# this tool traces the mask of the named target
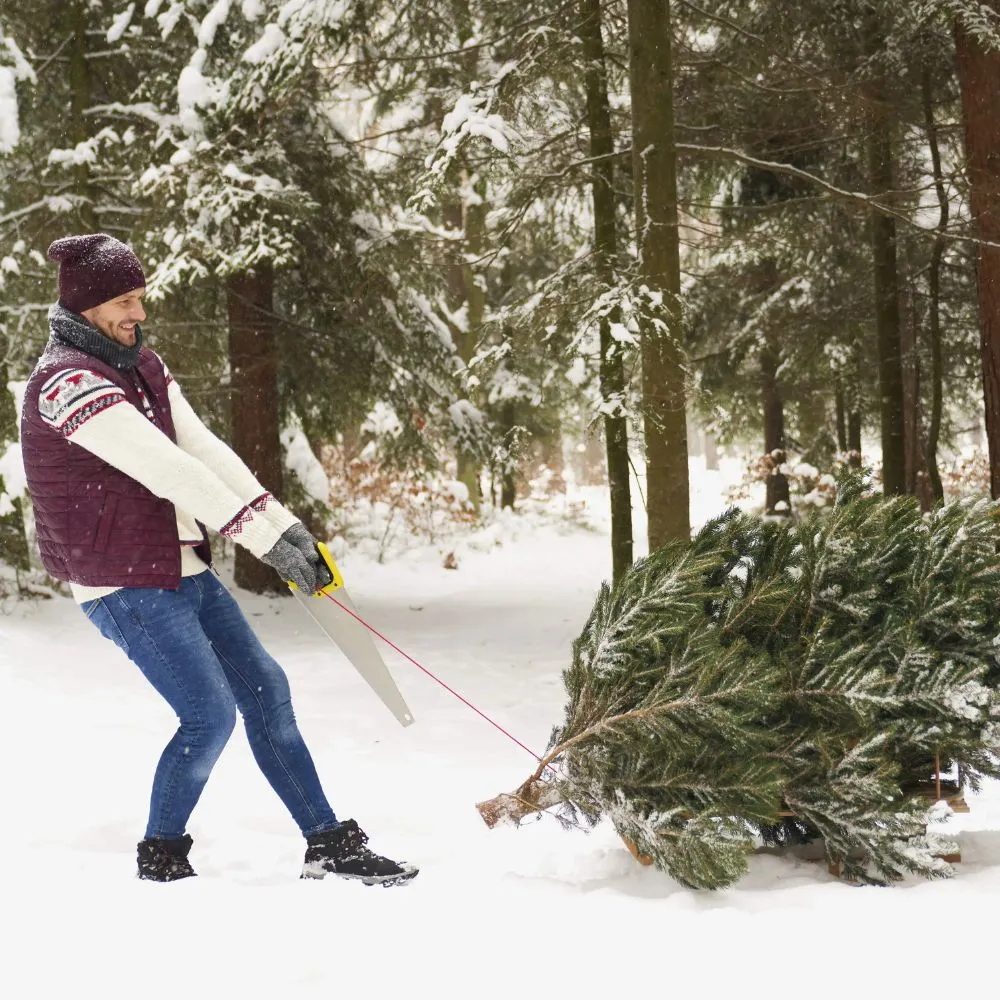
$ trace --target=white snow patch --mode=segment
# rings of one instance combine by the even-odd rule
[[[448,153],[453,153],[462,137],[466,135],[484,137],[499,151],[505,153],[509,152],[512,142],[521,138],[498,114],[485,112],[486,98],[463,93],[458,99],[453,110],[444,116],[442,123],[443,145]]]
[[[194,112],[196,108],[207,106],[215,99],[216,91],[202,73],[207,55],[206,49],[202,48],[197,51],[187,66],[181,71],[178,81],[178,105],[182,114]]]
[[[282,432],[281,441],[285,455],[285,467],[294,472],[306,492],[314,499],[323,504],[329,504],[329,480],[323,467],[313,452],[297,418]]]
[[[383,401],[378,401],[365,419],[361,427],[361,432],[379,437],[398,437],[402,430],[402,425],[393,407]]]
[[[109,44],[113,44],[119,41],[123,36],[130,24],[135,11],[135,3],[133,2],[115,18],[106,35],[106,40]]]
[[[19,441],[8,444],[0,458],[0,476],[3,480],[4,492],[0,496],[0,517],[14,510],[11,501],[26,495],[27,485]],[[12,395],[19,420],[27,381],[12,381],[7,384],[7,391]],[[4,264],[11,259],[5,257]],[[9,270],[5,265],[4,270]]]
[[[245,51],[243,60],[252,64],[259,64],[276,52],[287,39],[285,34],[279,26],[273,23],[269,23],[265,27],[263,34],[257,42]]]
[[[51,149],[47,160],[50,165],[63,164],[76,165],[91,164],[97,162],[97,153],[92,141],[88,140],[79,143],[71,149]]]
[[[198,44],[200,48],[207,49],[212,46],[218,29],[224,24],[230,12],[231,6],[231,0],[218,0],[202,21],[198,34]]]
[[[162,40],[166,40],[176,26],[184,12],[184,2],[174,2],[167,11],[157,16],[157,22],[160,27]],[[155,0],[155,3],[147,4],[147,16],[153,16],[159,8],[161,0]],[[148,13],[151,7],[154,14]]]
[[[612,338],[616,343],[630,345],[638,345],[638,338],[628,328],[624,323],[611,323],[609,326],[609,331]]]
[[[19,443],[10,443],[0,458],[0,477],[3,483],[4,490],[0,494],[0,516],[5,516],[14,510],[13,501],[26,495],[26,481],[20,445]]]
[[[469,429],[482,423],[482,414],[470,400],[459,400],[448,406],[448,411],[454,425],[459,430]]]
[[[588,371],[585,359],[581,356],[576,356],[566,373],[566,379],[573,385],[578,387],[586,382],[588,377]]]
[[[10,67],[0,66],[0,153],[9,153],[16,147],[20,139],[20,128],[14,71]]]

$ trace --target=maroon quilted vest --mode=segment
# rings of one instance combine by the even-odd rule
[[[177,588],[180,584],[180,545],[173,503],[155,495],[138,482],[65,437],[44,422],[37,407],[40,389],[52,375],[65,368],[83,368],[96,372],[124,389],[128,402],[143,412],[140,384],[151,406],[153,422],[173,441],[177,441],[168,403],[166,378],[161,362],[151,350],[141,347],[134,370],[121,371],[74,347],[50,341],[27,383],[21,421],[21,449],[35,517],[39,547],[45,568],[56,579],[92,586]],[[207,564],[212,558],[203,527],[203,541],[195,550]]]

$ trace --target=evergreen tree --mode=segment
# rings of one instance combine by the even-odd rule
[[[337,4],[208,4],[191,2],[178,22],[163,27],[181,35],[172,43],[184,53],[182,70],[147,82],[155,106],[176,109],[150,138],[156,160],[139,182],[153,206],[147,246],[158,267],[152,286],[154,295],[174,296],[190,287],[216,289],[209,312],[216,329],[229,327],[224,370],[231,392],[230,415],[234,445],[266,484],[277,490],[281,472],[279,431],[286,423],[300,423],[317,452],[337,434],[356,430],[377,398],[393,403],[404,432],[398,441],[425,463],[434,458],[424,426],[445,404],[448,354],[399,279],[398,246],[391,245],[391,211],[356,146],[338,125],[349,80],[342,65],[354,61],[354,25],[347,10]],[[237,553],[237,580],[256,589],[277,584]]]
[[[707,239],[690,283],[692,353],[699,358],[700,405],[711,413],[723,439],[747,439],[746,421],[776,408],[751,394],[771,385],[778,390],[788,440],[817,463],[830,460],[834,439],[841,451],[859,452],[861,424],[871,427],[884,399],[895,399],[883,448],[909,493],[926,477],[925,503],[941,492],[936,468],[938,441],[949,436],[967,408],[968,365],[975,348],[967,334],[971,289],[967,245],[951,239],[962,180],[950,165],[962,162],[945,122],[954,114],[956,92],[950,39],[938,18],[907,4],[803,5],[791,16],[770,4],[748,11],[722,2],[709,7],[693,23],[698,68],[683,76],[681,99],[688,124],[698,129],[697,142],[685,144],[697,184],[687,197],[716,205],[715,213],[694,212],[708,226],[722,222],[721,236]],[[895,234],[877,223],[880,269],[862,226],[875,218],[851,192],[871,188],[871,155],[880,130],[857,110],[877,107],[890,137],[893,197],[880,201],[875,214],[894,220]],[[898,316],[876,309],[876,288],[896,287],[901,304]],[[884,43],[867,52],[861,22],[877,15]],[[933,191],[942,232],[930,240],[927,235],[927,190]],[[886,394],[872,376],[881,370],[897,388]],[[762,280],[762,261],[775,264],[770,282]],[[904,348],[893,361],[885,350],[901,340]],[[875,103],[870,88],[881,79],[882,95]],[[774,432],[766,436],[765,452],[774,448]]]
[[[1000,674],[993,603],[1000,574],[993,555],[1000,540],[1000,510],[985,500],[956,502],[923,516],[915,499],[871,496],[856,478],[843,481],[835,510],[785,525],[731,512],[707,524],[688,546],[678,542],[637,563],[615,587],[603,586],[564,678],[569,699],[564,723],[556,728],[541,767],[511,798],[504,796],[480,807],[487,822],[516,817],[557,800],[591,820],[604,816],[660,868],[693,887],[718,888],[738,879],[758,838],[779,843],[822,836],[828,857],[853,878],[878,884],[909,872],[932,878],[951,873],[926,825],[936,771],[958,771],[970,785],[1000,774],[996,723]]]

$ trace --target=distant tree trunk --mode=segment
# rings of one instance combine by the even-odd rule
[[[919,456],[921,435],[918,415],[920,386],[920,377],[912,296],[905,278],[900,291],[900,350],[903,396],[904,464],[904,492],[908,495],[914,495],[917,472],[922,464]]]
[[[586,87],[591,156],[594,160],[592,171],[592,192],[594,211],[595,271],[600,291],[611,288],[615,283],[614,264],[617,253],[614,183],[614,145],[607,88],[607,79],[601,21],[601,0],[580,0],[580,34],[586,66]],[[611,511],[612,580],[617,581],[633,562],[632,519],[627,421],[625,414],[625,379],[622,349],[611,337],[611,323],[620,321],[620,316],[610,315],[600,321],[600,388],[606,411],[603,417]]]
[[[705,454],[706,470],[715,471],[719,471],[719,456],[717,444],[715,439],[707,430],[704,434],[704,448]]]
[[[848,410],[848,427],[847,431],[848,449],[848,466],[860,469],[862,462],[862,424],[860,411],[855,407]]]
[[[87,0],[70,0],[67,12],[67,27],[71,39],[68,52],[69,63],[70,109],[69,136],[74,146],[87,141],[90,135],[85,112],[92,104],[92,83],[88,58],[89,49],[87,35],[88,21]],[[73,166],[74,193],[78,199],[77,210],[81,225],[88,232],[95,232],[99,228],[90,181],[89,163],[83,161]]]
[[[905,451],[903,389],[900,340],[901,336],[897,261],[897,244],[895,220],[884,213],[871,210],[869,224],[873,261],[876,336],[880,406],[883,490],[886,495],[903,494],[905,490]],[[884,198],[892,192],[894,181],[892,138],[884,88],[875,82],[869,90],[869,133],[867,139],[867,150],[870,190],[873,195]],[[869,24],[869,43],[873,52],[882,45],[882,39],[878,28]]]
[[[486,292],[480,267],[467,261],[461,265],[465,289],[467,326],[460,349],[463,361],[467,364],[473,359],[486,311]],[[481,256],[484,250],[486,225],[486,186],[484,181],[478,181],[473,185],[479,200],[464,206],[465,253],[468,258],[475,259]],[[458,479],[468,487],[470,499],[477,512],[481,503],[480,462],[474,455],[464,451],[459,454]]]
[[[903,382],[904,420],[905,494],[918,497],[922,510],[929,510],[933,504],[924,451],[924,439],[921,415],[921,372],[917,347],[916,317],[911,288],[907,287],[902,296],[903,305],[901,317],[901,353]]]
[[[466,365],[473,359],[478,332],[478,325],[482,320],[485,302],[485,293],[476,283],[474,270],[460,259],[464,254],[472,252],[469,246],[469,228],[480,220],[477,215],[469,213],[459,199],[454,198],[444,204],[443,219],[446,228],[466,234],[462,249],[456,251],[456,258],[449,263],[447,272],[448,306],[455,313],[465,305],[465,329],[451,323],[452,337],[458,356]],[[480,468],[477,459],[460,446],[457,455],[457,479],[466,486],[470,502],[479,510],[481,500],[479,480]]]
[[[501,473],[501,488],[500,505],[502,509],[514,509],[516,497],[516,467],[513,460],[509,460],[504,463]],[[514,399],[507,399],[502,404],[500,409],[501,421],[501,429],[505,442],[511,445],[516,425],[516,408]]]
[[[578,450],[576,462],[574,463],[578,480],[583,485],[606,485],[606,451],[596,427],[586,429],[584,438]]]
[[[846,453],[848,449],[847,440],[846,409],[846,403],[845,394],[843,388],[839,386],[835,392],[835,415],[837,442],[838,451],[842,454]]]
[[[929,333],[931,344],[931,412],[926,441],[925,457],[932,495],[937,502],[943,500],[944,493],[937,460],[937,451],[943,412],[943,352],[940,313],[940,284],[945,238],[940,234],[934,241],[928,275],[929,313]],[[922,82],[922,89],[925,123],[932,160],[933,173],[939,206],[939,230],[943,232],[948,223],[950,206],[944,180],[938,141],[938,128],[934,119],[930,72],[925,70]]]
[[[652,292],[662,294],[666,333],[647,321],[642,329],[642,387],[647,475],[647,503],[650,552],[674,539],[690,539],[690,509],[681,318],[676,146],[674,124],[671,16],[669,0],[627,0],[636,232],[640,278]]]
[[[453,257],[448,267],[449,308],[454,312],[466,306],[464,329],[452,325],[452,335],[458,355],[466,365],[473,358],[486,307],[486,294],[479,269],[468,262],[483,253],[487,207],[485,202],[486,182],[470,177],[473,168],[462,162],[462,186],[472,185],[479,199],[474,203],[465,203],[456,192],[450,196],[443,209],[443,218],[446,228],[462,233],[463,241],[453,249]],[[466,486],[470,502],[478,513],[481,503],[480,464],[475,455],[460,447],[457,454],[457,479]],[[473,37],[474,25],[469,0],[451,0],[451,11],[458,38],[463,45]],[[469,87],[477,77],[478,49],[473,46],[466,51],[461,61],[462,84]]]
[[[774,461],[775,470],[768,475],[766,482],[765,514],[791,516],[788,478],[779,469],[787,459],[783,414],[783,406],[777,377],[778,365],[778,352],[769,344],[765,344],[760,356],[762,405],[764,420],[764,453]],[[778,504],[784,505],[778,510]]]
[[[226,281],[229,328],[229,356],[231,375],[231,404],[233,448],[267,490],[280,498],[282,489],[282,464],[279,435],[278,368],[273,313],[273,270],[269,264],[264,264],[253,271],[232,275]],[[275,572],[238,545],[236,552],[235,581],[239,587],[258,593],[288,593],[286,583],[280,580]]]
[[[565,493],[566,489],[563,431],[561,422],[556,420],[539,436],[540,460],[549,475],[550,488],[554,492]]]
[[[978,237],[993,244],[1000,244],[1000,82],[1000,51],[987,49],[957,23],[956,28],[956,44],[965,123],[965,143],[970,192],[970,209]],[[985,418],[991,473],[991,494],[994,499],[1000,498],[1000,246],[979,245],[977,268],[981,352],[984,387]],[[983,0],[983,6],[1000,15],[1000,0]]]

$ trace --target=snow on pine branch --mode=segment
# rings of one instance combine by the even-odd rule
[[[943,13],[954,19],[958,26],[981,45],[983,49],[1000,51],[1000,12],[979,0],[921,0],[913,6],[911,14],[915,22]]]
[[[199,49],[208,49],[213,45],[218,29],[224,25],[229,15],[232,5],[230,0],[218,0],[201,22],[197,36]]]
[[[135,10],[135,2],[128,4],[126,9],[116,16],[111,26],[106,34],[106,41],[110,44],[114,44],[121,40],[131,23]]]
[[[425,161],[426,172],[410,204],[420,212],[435,202],[434,190],[443,180],[465,144],[475,139],[483,139],[501,155],[510,156],[514,145],[521,141],[521,136],[498,114],[490,110],[493,102],[493,91],[485,87],[486,92],[475,94],[466,93],[459,96],[454,107],[442,120],[441,137],[437,146]]]
[[[0,154],[9,153],[15,148],[20,140],[20,127],[16,88],[17,82],[27,82],[33,84],[37,82],[34,70],[14,40],[5,34],[0,26]]]

